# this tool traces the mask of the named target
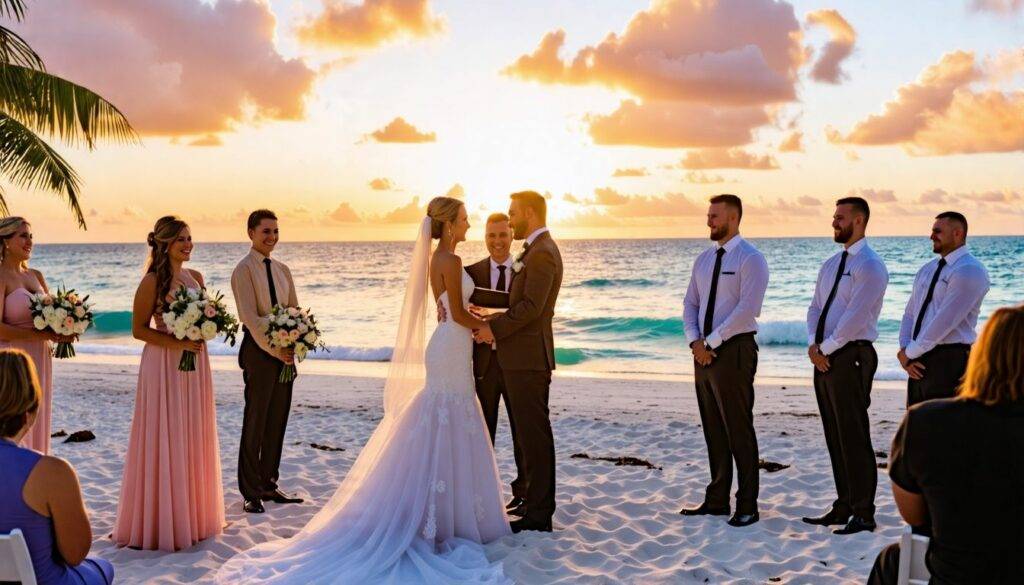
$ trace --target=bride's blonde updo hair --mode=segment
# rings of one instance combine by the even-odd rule
[[[460,208],[464,205],[462,201],[452,197],[440,196],[432,199],[427,206],[427,215],[431,220],[431,235],[433,239],[440,239],[443,234],[445,224],[449,222],[453,222],[457,220]]]

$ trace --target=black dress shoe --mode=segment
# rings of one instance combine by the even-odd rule
[[[525,502],[514,508],[508,509],[507,508],[506,513],[511,516],[515,516],[522,517],[526,516],[527,510],[527,506]]]
[[[525,504],[525,499],[519,496],[514,496],[506,505],[506,510],[512,510],[520,507]]]
[[[287,494],[279,489],[277,489],[272,492],[268,492],[262,496],[262,501],[269,501],[280,504],[303,503],[304,499],[302,498],[291,496]]]
[[[759,513],[756,511],[749,514],[740,513],[738,512],[730,518],[727,522],[730,526],[737,527],[746,527],[759,521]]]
[[[264,513],[265,509],[261,501],[256,499],[244,499],[243,510],[247,513]]]
[[[844,525],[849,521],[850,515],[842,515],[837,513],[834,509],[819,517],[803,517],[802,521],[808,524],[820,526]]]
[[[720,508],[710,507],[706,503],[702,503],[698,508],[682,508],[679,513],[685,516],[712,515],[715,516],[725,516],[730,514],[730,509],[728,506]]]
[[[873,519],[866,519],[855,516],[853,516],[846,525],[842,528],[835,530],[833,534],[844,535],[849,535],[864,531],[868,531],[873,532],[877,526]]]
[[[552,532],[552,527],[551,518],[541,521],[524,518],[510,522],[510,526],[513,533],[518,533],[525,530],[544,532]]]

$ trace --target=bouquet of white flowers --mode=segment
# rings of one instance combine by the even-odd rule
[[[320,340],[321,333],[317,326],[315,317],[306,309],[274,305],[268,318],[267,326],[265,333],[268,337],[271,347],[283,349],[293,347],[296,362],[304,360],[308,352],[326,349],[326,345]],[[279,381],[283,383],[289,382],[295,379],[297,372],[294,364],[286,364],[279,375]]]
[[[222,334],[230,345],[234,345],[239,327],[238,320],[228,312],[221,293],[216,293],[211,297],[205,289],[187,288],[182,285],[176,292],[162,315],[165,325],[177,339],[203,340],[210,341]],[[190,351],[184,351],[177,369],[181,371],[194,371],[196,354]]]
[[[38,330],[44,330],[48,328],[60,335],[69,336],[77,336],[83,334],[93,323],[94,316],[87,296],[81,298],[74,289],[65,290],[62,286],[55,295],[42,292],[33,294],[31,298],[31,311],[33,318],[33,326]],[[55,348],[54,357],[61,359],[74,357],[75,352],[71,342],[59,342]]]

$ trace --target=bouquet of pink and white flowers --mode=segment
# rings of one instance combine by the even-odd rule
[[[83,334],[93,323],[94,316],[87,296],[80,297],[74,289],[65,289],[61,286],[55,295],[42,292],[33,294],[31,298],[31,313],[33,317],[33,326],[40,331],[49,329],[59,335],[68,336],[77,336]],[[54,357],[61,359],[75,357],[75,352],[71,342],[59,342],[54,351]]]
[[[181,286],[175,293],[172,300],[167,306],[162,316],[165,325],[176,338],[180,340],[187,338],[194,341],[210,341],[223,334],[230,345],[234,345],[239,327],[238,319],[229,313],[223,301],[225,295],[216,293],[212,296],[204,289]],[[194,371],[196,354],[190,351],[184,351],[178,366],[179,371]]]
[[[274,305],[268,318],[266,331],[271,347],[283,349],[294,348],[295,363],[304,360],[309,352],[327,348],[321,340],[321,333],[317,326],[315,317],[309,310],[296,307],[285,307],[281,305]],[[279,377],[279,382],[286,383],[295,379],[297,373],[294,363],[284,365]]]

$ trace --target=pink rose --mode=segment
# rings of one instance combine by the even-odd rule
[[[300,334],[298,330],[291,330],[288,334],[288,338],[293,342],[297,340],[300,336]]]
[[[45,306],[49,306],[53,304],[53,300],[51,296],[47,295],[42,298],[42,304]]]
[[[64,321],[64,325],[67,327],[73,327],[75,323],[74,319],[70,316],[67,316]]]
[[[78,297],[76,294],[72,293],[67,295],[67,300],[73,304],[77,304],[78,302]]]
[[[216,308],[211,305],[207,305],[204,311],[206,317],[211,319],[216,317],[217,313]]]

